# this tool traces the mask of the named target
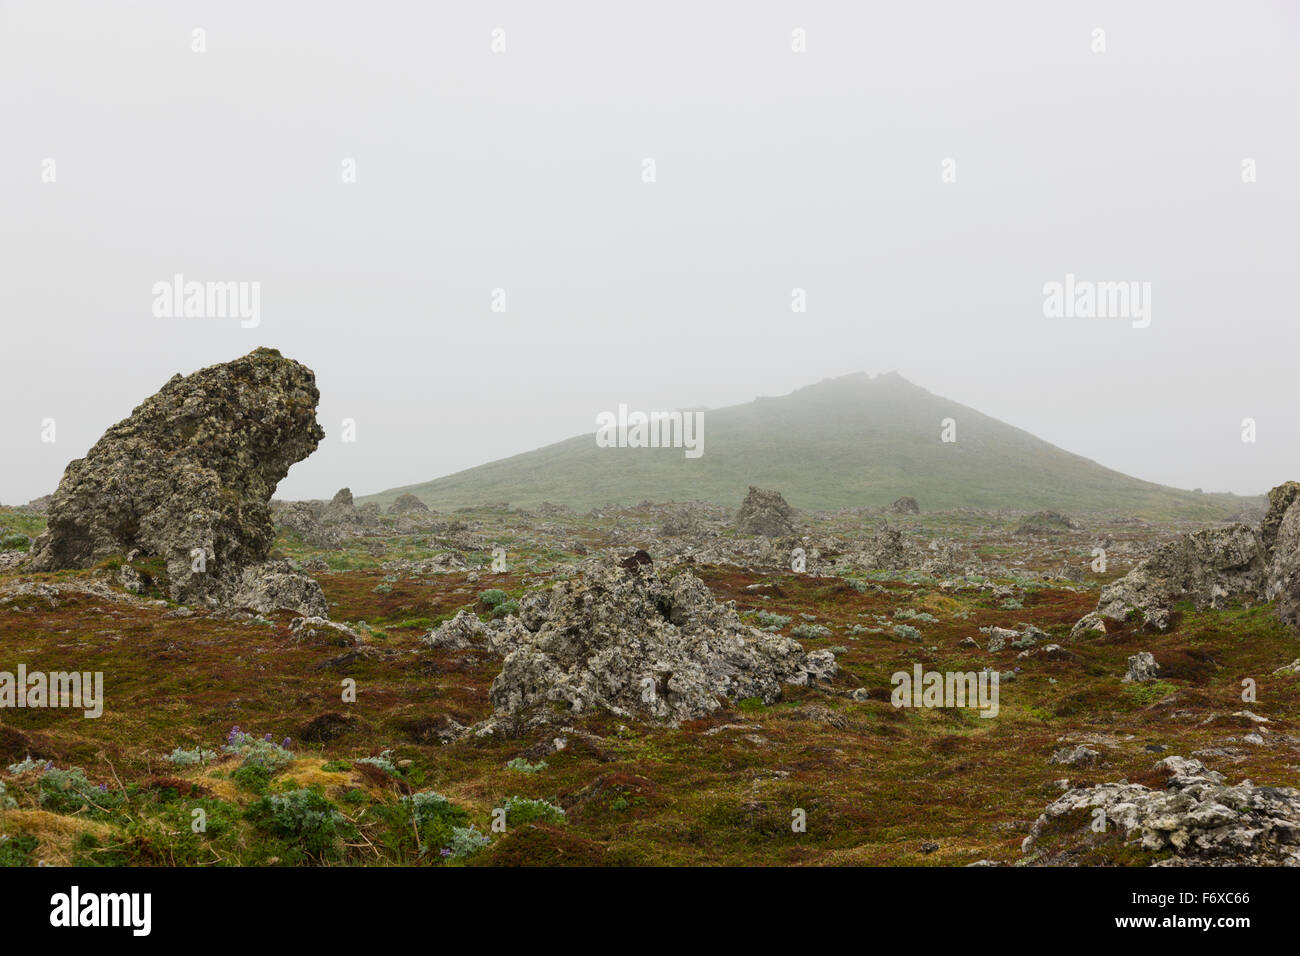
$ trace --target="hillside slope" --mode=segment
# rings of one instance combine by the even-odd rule
[[[680,448],[600,448],[590,433],[421,484],[392,489],[363,499],[387,506],[398,494],[412,492],[435,510],[504,501],[523,508],[548,500],[584,510],[601,504],[701,500],[736,507],[750,484],[779,489],[796,508],[823,510],[886,505],[901,495],[915,496],[926,511],[966,508],[1029,510],[1051,508],[1076,512],[1114,511],[1155,517],[1222,518],[1259,504],[1261,499],[1183,491],[1135,479],[1063,450],[1028,433],[914,385],[895,372],[873,377],[860,373],[823,381],[785,396],[704,412],[704,455],[688,460]],[[948,417],[956,421],[956,442],[941,442],[941,422]]]

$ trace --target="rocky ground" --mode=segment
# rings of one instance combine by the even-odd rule
[[[856,864],[1292,864],[1300,862],[1300,795],[1294,789],[1300,745],[1300,483],[1275,487],[1264,512],[1213,528],[1159,526],[1128,516],[929,511],[910,495],[883,509],[802,513],[777,490],[751,487],[734,510],[695,502],[593,508],[484,506],[441,515],[406,493],[385,512],[342,489],[329,501],[273,502],[275,486],[321,440],[314,373],[268,348],[171,380],[68,467],[55,493],[0,516],[0,863],[240,865],[642,863]],[[92,699],[74,699],[73,670]]]
[[[166,560],[97,543],[81,566],[39,571],[48,502],[0,510],[0,669],[103,671],[106,698],[100,719],[63,709],[0,709],[0,862],[109,864],[666,863],[985,865],[1295,863],[1299,833],[1300,723],[1300,640],[1287,622],[1291,553],[1275,554],[1300,514],[1244,515],[1248,530],[1157,526],[1130,517],[925,511],[925,502],[823,515],[797,511],[771,492],[757,489],[734,510],[699,504],[648,504],[576,514],[562,507],[490,507],[440,515],[408,500],[385,514],[341,491],[331,502],[271,503],[276,538],[268,553],[253,554],[255,588],[233,575],[219,593],[173,585]],[[967,708],[895,708],[890,677],[919,663],[925,671],[999,672],[1000,712],[990,720]]]

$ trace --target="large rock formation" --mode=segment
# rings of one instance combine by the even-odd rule
[[[271,349],[260,348],[241,358],[173,379],[103,435],[85,457],[70,463],[49,506],[48,528],[35,542],[31,566],[37,570],[89,567],[109,556],[132,552],[165,558],[170,595],[177,601],[223,604],[238,590],[257,592],[257,571],[250,578],[244,573],[267,558],[274,536],[268,501],[291,466],[314,451],[324,433],[314,418],[319,395],[311,370]]]
[[[1222,774],[1208,770],[1199,760],[1170,756],[1156,764],[1156,769],[1170,775],[1164,791],[1122,782],[1072,789],[1048,806],[1033,826],[1022,847],[1032,863],[1043,865],[1069,864],[1092,847],[1109,840],[1134,845],[1161,857],[1161,865],[1300,865],[1300,791],[1291,788],[1255,786],[1248,780],[1234,786],[1226,785]],[[1106,823],[1100,834],[1095,828],[1098,819]]]
[[[248,566],[232,581],[219,601],[229,607],[250,610],[263,615],[285,610],[311,617],[328,618],[328,605],[319,583],[313,578],[298,572],[286,561],[267,561]]]
[[[308,544],[319,547],[332,548],[341,546],[345,541],[365,536],[379,530],[379,507],[372,503],[357,508],[349,488],[342,488],[329,502],[317,501],[272,502],[272,512],[276,525],[295,534]]]
[[[420,499],[411,493],[404,493],[394,500],[389,510],[389,515],[400,515],[412,513],[425,513],[429,511],[428,506]]]
[[[1165,545],[1122,578],[1103,588],[1097,609],[1076,623],[1071,636],[1105,632],[1107,622],[1140,621],[1147,629],[1163,630],[1168,625],[1170,605],[1177,600],[1191,598],[1199,608],[1218,606],[1228,596],[1275,600],[1280,618],[1291,627],[1300,627],[1300,482],[1289,481],[1269,491],[1269,507],[1258,532],[1241,523],[1193,532]]]
[[[1300,494],[1300,482],[1288,481],[1276,487],[1268,492],[1269,505],[1261,524],[1260,535],[1262,544],[1270,554],[1276,546],[1280,528],[1287,512]]]
[[[1073,637],[1092,630],[1104,631],[1106,622],[1121,624],[1127,621],[1136,621],[1148,629],[1163,630],[1168,626],[1170,607],[1176,600],[1191,599],[1198,608],[1218,606],[1228,596],[1263,597],[1266,563],[1265,552],[1257,533],[1245,525],[1234,524],[1219,528],[1205,529],[1181,536],[1176,540],[1162,546],[1123,577],[1102,588],[1097,610],[1075,625]]]
[[[897,570],[921,565],[925,558],[904,536],[901,530],[884,525],[875,531],[871,537],[862,539],[847,559],[849,566],[862,570]]]
[[[895,500],[891,505],[889,510],[893,513],[898,514],[920,514],[919,504],[915,498],[910,496],[904,496]]]
[[[805,685],[832,677],[838,668],[830,651],[808,653],[795,641],[744,625],[730,604],[719,604],[700,580],[686,571],[662,578],[650,562],[588,562],[581,577],[555,584],[549,592],[534,592],[521,601],[519,614],[497,624],[491,638],[470,620],[458,620],[429,636],[431,643],[451,647],[484,644],[508,652],[489,693],[497,716],[545,720],[551,707],[561,714],[604,710],[620,716],[674,724],[709,714],[722,706],[719,699],[758,698],[770,704],[780,698],[782,683]]]
[[[1275,488],[1269,493],[1270,505],[1262,525],[1260,535],[1267,562],[1265,593],[1270,600],[1276,600],[1279,615],[1284,622],[1293,627],[1300,627],[1300,483],[1292,481]]]
[[[747,534],[760,535],[772,538],[789,536],[794,533],[793,519],[795,513],[779,492],[766,490],[751,485],[738,513],[736,525],[739,531]]]
[[[1078,529],[1078,525],[1067,516],[1055,511],[1041,511],[1025,517],[1014,532],[1018,535],[1027,536],[1049,536],[1066,533]]]

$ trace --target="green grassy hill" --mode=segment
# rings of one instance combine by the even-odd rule
[[[823,381],[785,396],[704,412],[703,457],[688,460],[681,449],[599,448],[593,432],[421,484],[393,489],[361,499],[387,506],[399,493],[412,493],[439,510],[504,501],[521,508],[549,501],[585,510],[601,504],[701,500],[737,507],[750,484],[780,490],[794,507],[816,510],[887,505],[901,495],[916,496],[923,510],[1052,508],[1072,512],[1113,511],[1150,516],[1219,519],[1262,504],[1262,498],[1195,493],[1137,480],[1049,444],[1028,433],[922,389],[893,372],[873,378],[861,373]],[[956,443],[940,441],[942,419],[956,420]]]

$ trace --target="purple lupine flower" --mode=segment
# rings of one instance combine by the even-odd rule
[[[282,749],[288,750],[290,747],[290,738],[286,737],[281,744]]]

